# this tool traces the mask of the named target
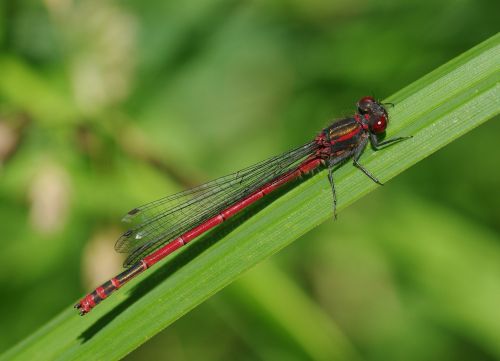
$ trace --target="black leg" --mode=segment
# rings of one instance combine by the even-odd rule
[[[334,218],[336,221],[337,217],[336,209],[337,203],[337,199],[335,187],[333,177],[333,170],[335,163],[330,160],[329,158],[328,163],[328,179],[330,183],[332,191],[333,199],[333,210]]]
[[[370,134],[370,140],[372,147],[376,150],[378,150],[388,145],[390,145],[407,139],[412,138],[412,136],[400,137],[393,138],[379,142],[377,137],[374,133]]]
[[[342,163],[351,157],[353,153],[352,151],[348,151],[341,155],[336,158],[330,158],[327,160],[328,174],[328,178],[331,186],[333,199],[333,208],[334,218],[336,221],[337,217],[336,208],[337,204],[337,200],[336,191],[333,178],[333,173],[335,166]]]
[[[373,181],[380,185],[384,185],[380,181],[358,162],[359,159],[368,142],[368,138],[364,138],[356,148],[354,151],[353,160],[353,164],[358,168]]]

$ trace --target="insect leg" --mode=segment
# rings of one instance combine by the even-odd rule
[[[374,175],[361,165],[358,161],[368,142],[368,137],[365,137],[354,150],[353,161],[354,166],[358,168],[373,181],[379,185],[383,185]]]
[[[333,199],[333,207],[334,219],[337,219],[337,215],[336,211],[337,201],[336,191],[333,178],[333,173],[335,166],[345,161],[352,156],[353,152],[349,151],[339,156],[332,156],[327,160],[328,174],[328,178],[331,186]]]
[[[330,183],[333,197],[333,212],[334,218],[336,221],[337,217],[336,209],[337,203],[337,199],[335,187],[333,177],[333,171],[335,163],[335,159],[330,158],[328,161],[328,179]]]
[[[390,139],[379,142],[379,141],[376,135],[372,133],[371,135],[370,133],[370,140],[372,147],[376,150],[378,150],[386,146],[405,140],[413,137],[414,136],[409,136],[392,138]]]

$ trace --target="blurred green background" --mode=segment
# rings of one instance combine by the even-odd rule
[[[364,0],[174,1],[25,0],[0,2],[0,353],[35,331],[91,288],[118,272],[123,258],[113,251],[113,243],[122,230],[119,218],[134,206],[231,172],[310,140],[331,118],[352,113],[355,101],[362,95],[374,95],[382,99],[497,32],[499,1],[473,0],[427,1]],[[356,357],[369,360],[500,360],[500,170],[498,164],[499,120],[492,120],[425,160],[340,214],[339,222],[327,222],[210,299],[129,355],[126,359],[217,360],[329,360]],[[348,351],[339,357],[338,348]]]

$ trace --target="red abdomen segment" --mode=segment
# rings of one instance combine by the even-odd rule
[[[294,170],[285,174],[270,182],[253,193],[224,210],[215,216],[181,235],[154,252],[150,254],[115,277],[98,287],[78,302],[74,307],[78,309],[81,315],[85,315],[89,312],[98,304],[113,292],[145,270],[197,237],[206,232],[255,202],[259,199],[272,192],[284,184],[292,180],[317,168],[321,165],[322,159],[315,157],[311,157],[306,160]]]
[[[128,268],[123,272],[98,287],[92,292],[87,295],[77,303],[74,307],[78,309],[81,315],[85,315],[87,313],[98,304],[103,300],[108,297],[111,293],[118,289],[125,283],[140,273],[147,269],[147,265],[142,261],[141,261]]]

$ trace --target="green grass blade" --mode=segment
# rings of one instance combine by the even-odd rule
[[[320,305],[314,301],[285,273],[281,270],[271,261],[266,261],[248,272],[236,282],[224,291],[224,301],[214,305],[219,313],[230,319],[233,328],[242,335],[255,351],[263,360],[276,358],[271,355],[264,353],[269,350],[265,345],[269,340],[273,340],[272,345],[283,353],[282,359],[313,360],[319,361],[342,360],[361,360],[359,353],[347,337]],[[260,328],[257,333],[255,328],[246,330],[248,319],[257,320],[256,324],[268,326]],[[221,298],[214,297],[210,301]],[[289,355],[284,353],[285,348]],[[281,340],[286,339],[287,344]],[[278,286],[280,292],[276,292]]]
[[[36,360],[40,359],[73,360],[119,359],[231,282],[244,272],[289,244],[317,225],[332,218],[331,191],[324,171],[302,182],[290,191],[271,202],[273,195],[258,206],[261,210],[243,223],[241,217],[222,225],[216,232],[195,242],[182,251],[132,282],[84,318],[78,317],[70,307],[40,330],[3,355],[1,359]],[[387,136],[414,135],[412,139],[376,153],[368,149],[362,157],[362,163],[386,183],[391,178],[470,130],[498,114],[500,110],[499,94],[500,34],[491,38],[387,99],[397,105],[390,110],[391,122]],[[377,187],[365,175],[347,164],[335,174],[340,210]]]

